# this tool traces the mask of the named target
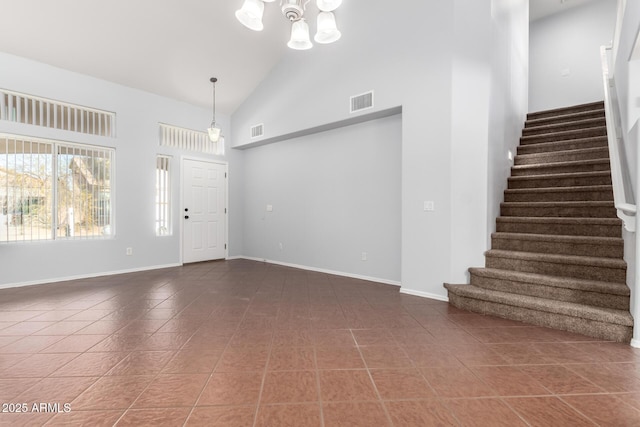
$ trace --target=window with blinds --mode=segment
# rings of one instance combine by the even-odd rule
[[[162,146],[178,148],[184,150],[217,155],[224,155],[224,140],[222,137],[216,144],[209,139],[208,133],[166,124],[159,122],[160,134],[160,145]]]
[[[108,237],[112,235],[112,190],[114,149],[89,146],[0,134],[0,242],[37,241],[59,239],[83,239]]]
[[[115,113],[33,96],[11,91],[0,89],[0,120],[9,121],[70,131],[99,136],[115,137]]]
[[[155,224],[157,236],[164,236],[172,234],[171,223],[171,182],[170,157],[159,155],[156,160],[156,196],[155,200],[156,214]]]

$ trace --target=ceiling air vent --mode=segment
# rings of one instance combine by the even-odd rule
[[[252,139],[260,137],[264,135],[264,125],[262,124],[258,124],[253,126],[250,128],[250,135]]]
[[[373,91],[371,91],[366,93],[358,95],[352,96],[350,99],[350,112],[352,113],[371,108],[373,108]]]

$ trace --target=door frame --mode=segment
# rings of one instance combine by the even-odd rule
[[[225,244],[225,260],[229,259],[229,170],[229,165],[228,161],[219,160],[187,155],[182,155],[180,158],[180,194],[179,213],[178,217],[180,221],[180,238],[179,242],[180,246],[180,252],[179,261],[180,265],[184,265],[184,195],[185,173],[185,161],[195,161],[213,164],[222,165],[225,167],[226,178],[225,181],[225,207],[226,211],[224,220],[225,234],[224,238]]]

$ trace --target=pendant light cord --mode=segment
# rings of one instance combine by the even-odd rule
[[[215,122],[216,108],[216,94],[215,83],[217,82],[217,78],[213,77],[209,80],[213,83],[213,113],[212,127],[214,127],[213,125],[215,125],[216,121]]]

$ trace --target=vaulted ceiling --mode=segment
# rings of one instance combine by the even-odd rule
[[[287,50],[289,26],[278,10],[278,2],[266,4],[264,18],[265,30],[258,34],[245,28],[234,18],[234,12],[243,4],[241,0],[0,0],[0,11],[3,19],[0,28],[0,51],[32,59],[65,69],[201,106],[210,108],[212,92],[210,77],[218,77],[216,88],[217,110],[230,115],[253,90]],[[592,0],[530,0],[532,20]],[[363,6],[365,0],[346,0],[336,14],[339,21],[341,10]],[[348,37],[348,29],[343,29],[343,34]]]

